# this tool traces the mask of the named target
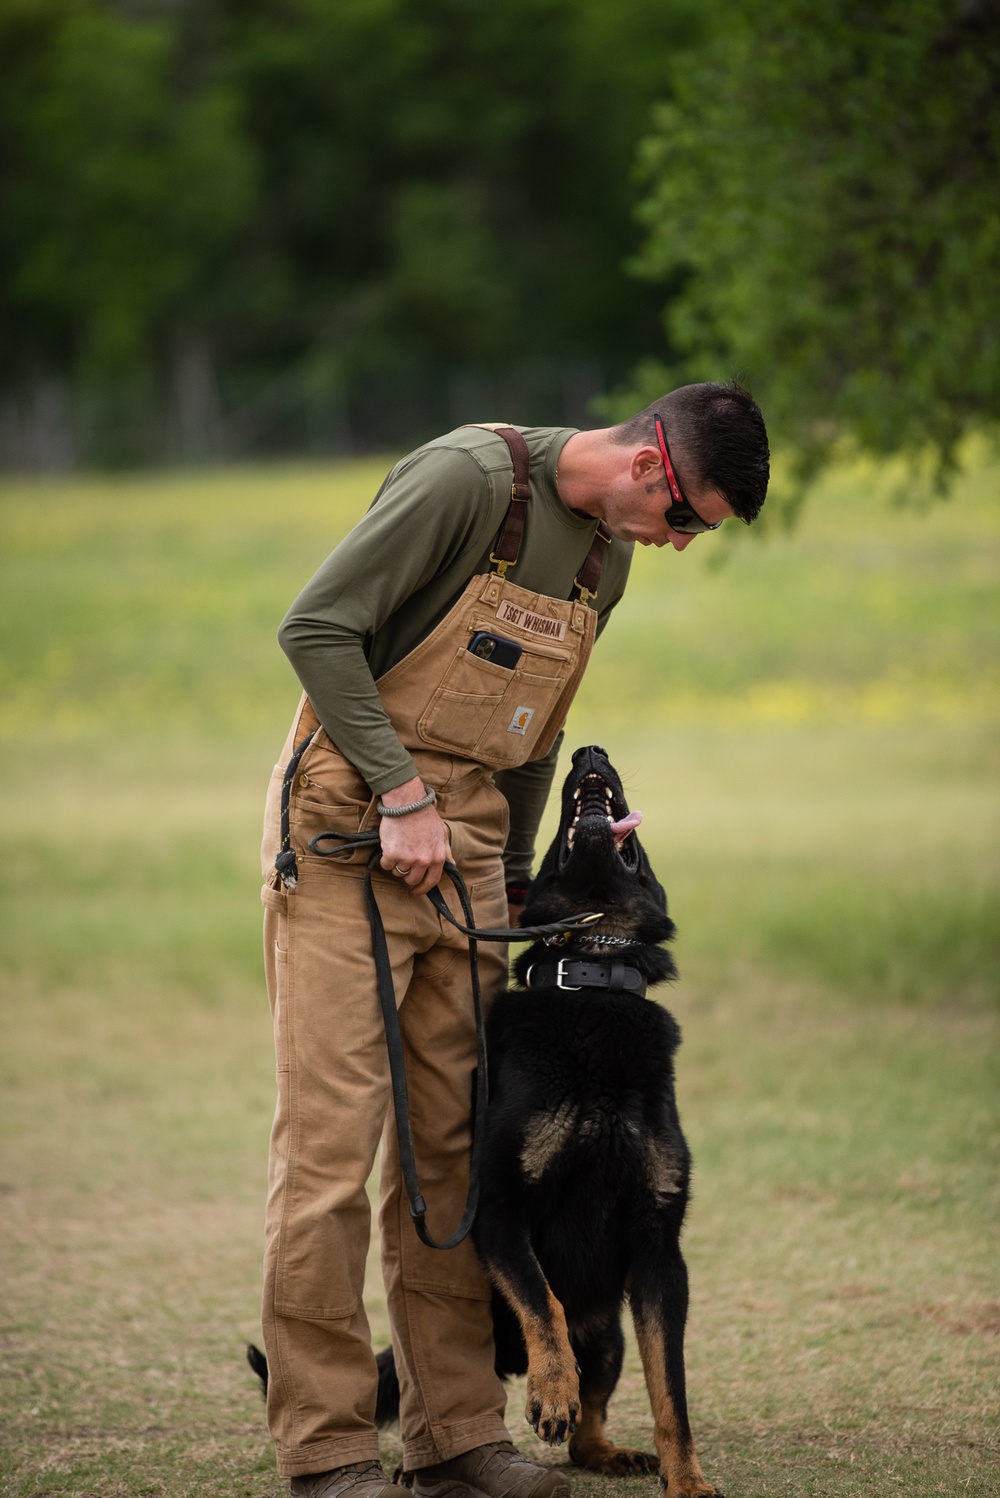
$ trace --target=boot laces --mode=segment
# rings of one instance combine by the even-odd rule
[[[347,1464],[342,1469],[345,1475],[350,1474],[349,1479],[351,1487],[356,1485],[370,1475],[377,1475],[381,1480],[386,1481],[385,1475],[380,1463],[375,1460],[368,1460],[362,1462]]]
[[[530,1460],[509,1441],[499,1441],[485,1444],[481,1449],[488,1454],[487,1463],[492,1464],[498,1456],[503,1458],[501,1465],[505,1467],[513,1463],[530,1464]]]

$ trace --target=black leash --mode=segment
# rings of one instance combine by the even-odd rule
[[[470,972],[476,1028],[478,1069],[468,1195],[458,1227],[441,1243],[432,1238],[426,1226],[426,1203],[420,1191],[411,1128],[404,1052],[385,932],[373,885],[373,874],[382,854],[378,829],[356,833],[322,832],[309,839],[308,849],[319,857],[332,857],[370,848],[364,881],[378,991],[386,1037],[401,1165],[411,1214],[418,1237],[426,1246],[440,1250],[455,1247],[468,1235],[477,1208],[488,1093],[488,1082],[484,1019],[478,969],[477,941],[515,942],[572,932],[600,918],[600,913],[588,913],[536,927],[478,929],[474,925],[474,914],[465,881],[457,867],[448,860],[443,867],[458,894],[466,924],[454,918],[437,886],[426,893],[440,915],[469,938]],[[290,801],[292,780],[313,734],[299,744],[284,774],[281,801],[281,846],[274,865],[285,887],[293,891],[297,883],[297,858],[290,841]],[[322,847],[327,840],[335,840],[336,846]]]
[[[307,847],[319,857],[333,857],[363,848],[371,849],[365,873],[365,889],[379,997],[387,1043],[400,1161],[412,1219],[421,1241],[431,1248],[445,1249],[457,1246],[468,1234],[477,1209],[488,1094],[488,1075],[477,946],[479,940],[514,942],[575,930],[601,917],[588,913],[539,927],[476,929],[467,887],[458,867],[448,860],[443,867],[458,894],[466,924],[454,918],[437,886],[426,893],[441,916],[469,938],[470,973],[476,1030],[478,1068],[468,1195],[459,1224],[444,1242],[435,1241],[426,1226],[426,1204],[419,1187],[411,1127],[404,1053],[385,932],[373,885],[373,874],[382,852],[377,828],[352,835],[331,830],[314,835]],[[336,840],[337,847],[322,847],[325,840]]]

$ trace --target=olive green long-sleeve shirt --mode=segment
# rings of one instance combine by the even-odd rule
[[[326,560],[295,601],[279,629],[279,639],[329,736],[379,795],[418,774],[414,762],[398,738],[381,703],[375,682],[425,638],[457,601],[472,576],[489,571],[489,557],[510,501],[512,467],[507,445],[495,433],[464,426],[412,452],[391,470],[366,515]],[[572,428],[519,428],[528,444],[532,492],[520,556],[510,578],[525,589],[567,599],[596,531],[596,521],[571,512],[557,494],[556,469],[561,448],[574,433]],[[544,759],[498,775],[497,782],[511,806],[511,830],[504,859],[508,879],[530,878],[535,836],[555,767],[557,748]],[[624,591],[633,547],[613,539],[607,552],[598,595],[598,634]]]

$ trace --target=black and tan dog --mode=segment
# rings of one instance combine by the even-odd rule
[[[672,1015],[647,995],[647,988],[677,976],[673,960],[661,944],[674,936],[665,897],[634,831],[640,815],[629,812],[618,776],[600,747],[578,749],[563,791],[561,825],[529,892],[523,923],[536,926],[589,910],[604,913],[587,931],[536,942],[516,959],[518,984],[495,1000],[488,1019],[489,1101],[480,1202],[472,1234],[492,1285],[497,1373],[527,1375],[526,1417],[541,1439],[557,1447],[568,1437],[570,1458],[577,1466],[612,1476],[658,1472],[669,1498],[722,1498],[700,1469],[688,1421],[683,1346],[688,1299],[687,1271],[678,1242],[688,1197],[690,1158],[675,1103],[673,1058],[681,1036]],[[630,1300],[654,1421],[655,1454],[614,1445],[605,1433],[607,1404],[620,1376],[623,1356],[622,1308]],[[399,1408],[391,1348],[379,1355],[378,1424],[389,1423]]]
[[[586,909],[605,913],[585,934],[535,943],[516,960],[519,984],[495,1001],[488,1020],[490,1095],[481,1199],[473,1232],[478,1250],[496,1291],[494,1313],[498,1372],[527,1374],[526,1418],[543,1440],[556,1446],[568,1435],[572,1462],[607,1475],[659,1471],[670,1498],[699,1498],[719,1492],[702,1474],[691,1436],[686,1403],[683,1344],[688,1298],[687,1272],[678,1242],[688,1196],[690,1156],[680,1127],[674,1093],[673,1057],[681,1036],[668,1010],[646,997],[647,987],[676,976],[672,959],[660,944],[674,935],[664,896],[635,833],[618,777],[601,748],[578,749],[564,788],[560,828],[530,889],[523,924],[543,924]],[[613,1445],[605,1434],[606,1407],[623,1365],[622,1307],[630,1300],[654,1421],[655,1455]]]

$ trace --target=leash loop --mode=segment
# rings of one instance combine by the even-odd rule
[[[400,1160],[411,1214],[418,1237],[427,1247],[445,1250],[459,1245],[470,1231],[478,1203],[481,1159],[485,1136],[485,1116],[488,1093],[487,1057],[476,944],[470,941],[470,972],[476,1028],[477,1078],[468,1194],[460,1220],[450,1235],[440,1242],[433,1238],[426,1225],[427,1207],[419,1186],[411,1126],[404,1052],[385,931],[373,886],[373,872],[381,854],[377,831],[365,872],[365,898],[368,911],[378,991],[387,1043]],[[472,923],[473,915],[466,886],[456,867],[448,870],[467,919]]]
[[[478,928],[473,925],[471,913],[462,905],[469,924],[462,924],[450,911],[439,889],[436,885],[426,895],[441,916],[460,932],[473,940],[513,943],[549,936],[566,937],[585,928],[603,917],[604,912],[585,912],[550,923],[512,928]],[[355,852],[362,847],[380,851],[380,836],[377,828],[355,834],[329,829],[313,836],[308,843],[309,851],[321,857],[334,857]],[[456,887],[464,886],[460,872],[454,863],[445,861],[444,870]],[[329,838],[341,845],[330,848],[321,845]]]
[[[428,898],[441,916],[469,939],[470,974],[476,1029],[477,1065],[469,1186],[466,1202],[458,1225],[442,1243],[433,1238],[426,1225],[427,1207],[419,1186],[411,1126],[404,1052],[386,937],[372,878],[382,853],[378,829],[349,834],[330,829],[314,835],[308,842],[309,851],[320,857],[336,857],[364,849],[370,850],[365,872],[364,885],[378,992],[386,1037],[401,1167],[415,1229],[422,1243],[437,1250],[456,1247],[469,1233],[478,1203],[488,1095],[488,1076],[484,1019],[478,965],[478,942],[482,940],[511,943],[546,935],[568,934],[601,918],[601,913],[586,913],[537,927],[477,929],[467,886],[456,864],[446,860],[444,870],[456,890],[464,918],[464,924],[451,913],[438,886],[428,891]]]

